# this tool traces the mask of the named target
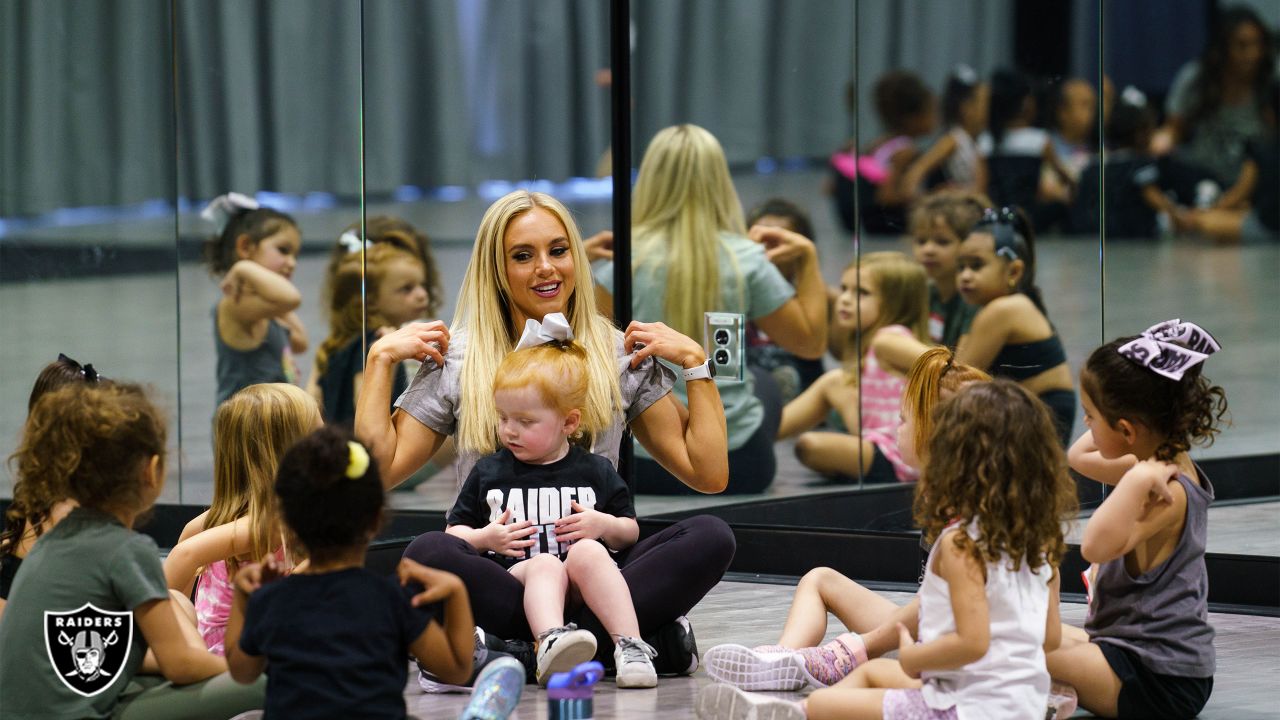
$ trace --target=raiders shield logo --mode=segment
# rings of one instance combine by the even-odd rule
[[[82,696],[91,697],[100,693],[112,684],[127,660],[131,647],[133,624],[133,613],[128,611],[105,611],[87,603],[77,610],[66,612],[44,611],[44,633],[46,648],[54,672],[68,688]]]

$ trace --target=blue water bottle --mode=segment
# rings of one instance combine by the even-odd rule
[[[593,720],[593,686],[604,676],[604,669],[601,663],[594,660],[576,665],[570,672],[554,674],[547,685],[548,709],[548,720]]]

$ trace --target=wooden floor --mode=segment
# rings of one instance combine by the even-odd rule
[[[1242,720],[1280,717],[1280,619],[1214,614],[1210,618],[1217,631],[1218,670],[1212,697],[1201,719]],[[690,615],[701,651],[726,641],[751,645],[775,642],[784,619],[794,587],[789,586],[725,581],[719,584]],[[660,680],[656,690],[617,690],[611,682],[603,682],[595,693],[595,718],[599,719],[693,718],[693,702],[699,689],[710,680],[700,671],[691,677]],[[419,691],[414,677],[405,693],[409,713],[423,719],[456,717],[467,701],[466,695],[424,695]],[[546,692],[529,685],[513,719],[530,720],[546,718]],[[1083,623],[1085,607],[1077,604],[1063,604],[1063,621],[1078,625]],[[896,602],[905,603],[911,596],[904,593],[884,593]],[[833,618],[828,633],[832,637],[842,630]],[[1082,711],[1077,717],[1091,717]]]

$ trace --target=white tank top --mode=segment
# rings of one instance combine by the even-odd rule
[[[1021,720],[1044,717],[1050,683],[1043,650],[1052,569],[1047,564],[1034,573],[1024,562],[1018,571],[1011,570],[1006,558],[987,566],[986,594],[991,628],[988,653],[981,659],[957,669],[922,673],[924,699],[929,707],[940,710],[955,706],[959,720]],[[919,594],[921,603],[919,631],[920,641],[927,643],[956,630],[947,582],[933,571],[933,562],[939,542],[935,542]],[[956,525],[944,530],[939,539],[960,527]],[[971,524],[967,530],[972,537],[976,528]]]

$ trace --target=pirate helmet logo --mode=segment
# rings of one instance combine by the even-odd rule
[[[100,693],[112,684],[123,668],[130,654],[133,631],[133,614],[128,611],[104,611],[87,602],[77,610],[66,612],[45,611],[44,633],[46,649],[54,672],[68,688],[82,696],[91,697]]]

